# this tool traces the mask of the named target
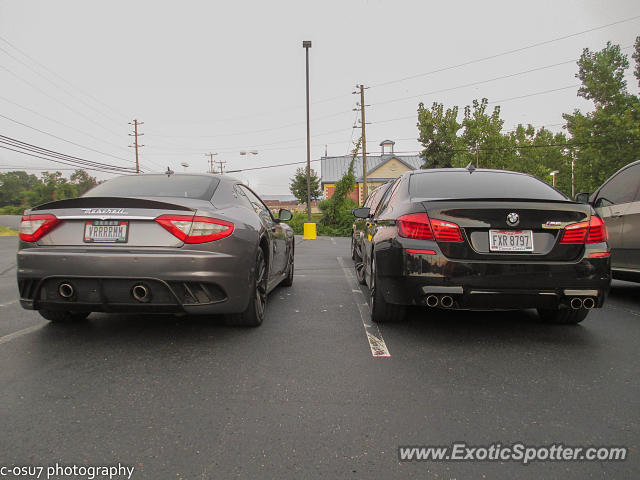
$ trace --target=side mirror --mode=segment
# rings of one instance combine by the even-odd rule
[[[357,218],[359,218],[364,219],[369,217],[370,215],[370,209],[367,207],[360,207],[362,208],[357,208],[352,210],[351,213]]]
[[[576,202],[581,203],[588,204],[589,202],[590,193],[582,192],[575,195],[575,200]]]
[[[278,219],[281,221],[290,221],[293,217],[293,216],[292,212],[286,209],[280,209],[278,213]]]

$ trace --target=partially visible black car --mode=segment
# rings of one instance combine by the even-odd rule
[[[530,175],[507,171],[476,169],[471,165],[466,168],[420,170],[405,173],[387,190],[375,210],[364,207],[353,211],[356,217],[366,219],[368,227],[362,239],[362,257],[365,279],[370,289],[372,321],[382,322],[402,319],[407,305],[479,310],[536,308],[543,319],[557,323],[578,323],[586,317],[590,309],[602,307],[610,286],[610,255],[605,224],[591,206],[575,202],[544,182]]]
[[[362,240],[366,232],[368,220],[356,217],[352,228],[351,249],[351,255],[354,262],[357,280],[360,284],[364,285],[364,265],[362,259]],[[384,194],[393,182],[389,181],[373,190],[363,205],[371,210],[369,211],[374,211]]]
[[[640,282],[640,160],[627,165],[616,172],[593,194],[583,193],[576,195],[576,199],[581,202],[590,203],[605,222],[609,233],[609,243],[611,250],[611,262],[613,278],[630,281]]]

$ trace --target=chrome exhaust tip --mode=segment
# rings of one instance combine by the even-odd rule
[[[583,299],[583,306],[584,308],[589,310],[594,308],[596,303],[594,299],[590,297]]]
[[[70,298],[74,295],[75,291],[73,285],[69,284],[71,283],[61,283],[58,288],[58,292],[60,296],[66,299]]]
[[[426,305],[430,307],[435,307],[438,305],[439,301],[437,296],[435,295],[429,295],[426,299]]]
[[[571,307],[575,310],[577,310],[583,307],[583,303],[582,299],[576,297],[572,299],[570,303]]]
[[[445,295],[440,299],[440,303],[442,307],[447,308],[451,308],[453,305],[453,299],[451,296]]]
[[[144,303],[148,303],[151,299],[151,292],[146,286],[142,284],[138,284],[133,287],[131,291],[132,297],[139,302]]]

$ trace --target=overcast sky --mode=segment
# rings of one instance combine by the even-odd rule
[[[306,160],[305,99],[305,60],[302,40],[312,40],[310,55],[312,161],[325,154],[342,156],[350,149],[355,115],[354,85],[361,83],[372,88],[366,91],[368,151],[376,152],[382,139],[396,140],[396,151],[418,152],[416,112],[418,102],[464,106],[481,97],[500,102],[506,131],[520,122],[562,130],[562,113],[591,106],[577,97],[576,61],[584,48],[601,49],[608,40],[621,45],[629,55],[640,25],[640,4],[636,1],[481,1],[438,2],[393,0],[245,1],[44,1],[0,0],[0,115],[0,134],[70,155],[116,165],[134,166],[128,122],[135,118],[144,122],[140,163],[145,171],[184,170],[180,163],[187,162],[189,172],[208,171],[208,152],[218,152],[216,159],[226,161],[226,171]],[[286,194],[295,165],[233,174],[249,183],[260,194]],[[58,169],[54,163],[0,149],[0,168]],[[624,20],[629,21],[454,69],[450,67]],[[630,91],[637,92],[637,84],[629,68],[627,77]],[[242,150],[257,150],[256,156],[240,156]],[[111,178],[110,174],[92,172],[100,178]],[[510,78],[478,83],[512,74]]]

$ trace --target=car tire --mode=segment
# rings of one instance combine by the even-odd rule
[[[590,311],[586,309],[571,310],[573,309],[562,308],[564,309],[538,309],[538,314],[542,320],[549,323],[562,324],[577,324],[584,320]]]
[[[355,244],[355,238],[353,234],[352,233],[351,240],[351,259],[355,261],[357,257],[357,254]]]
[[[281,282],[281,285],[288,287],[292,286],[294,277],[294,258],[295,256],[294,245],[292,244],[290,256],[288,269],[287,273],[287,277]]]
[[[89,316],[90,312],[72,312],[68,311],[46,310],[39,310],[38,313],[44,318],[48,320],[53,323],[77,322],[85,320]]]
[[[256,257],[256,264],[251,284],[250,296],[248,304],[244,312],[229,315],[225,318],[227,325],[231,326],[252,327],[260,326],[263,322],[267,300],[267,282],[268,276],[264,250],[258,247]]]
[[[357,280],[360,285],[366,285],[365,272],[365,265],[360,252],[357,251],[357,247],[353,247],[355,251],[353,255],[354,259],[354,266]]]
[[[377,286],[378,283],[376,265],[375,259],[373,259],[371,264],[370,299],[371,321],[378,323],[400,322],[405,318],[406,310],[406,306],[403,305],[391,304],[385,301],[384,297]]]

